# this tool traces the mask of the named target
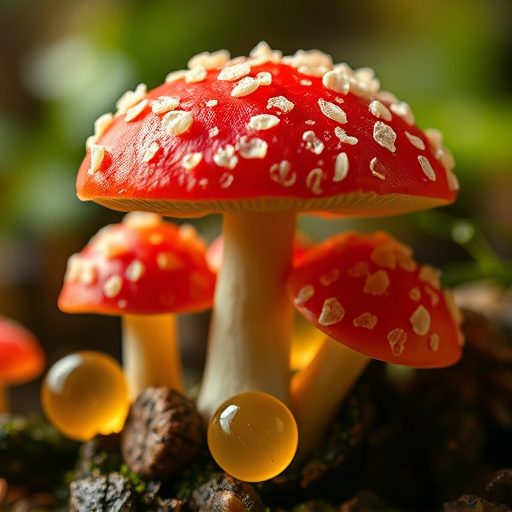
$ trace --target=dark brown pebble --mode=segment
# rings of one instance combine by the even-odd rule
[[[203,421],[196,409],[195,404],[191,400],[174,390],[166,387],[149,387],[140,394],[132,406],[122,433],[121,444],[121,450],[124,461],[132,471],[145,478],[165,480],[177,475],[193,460],[202,445],[204,433]]]

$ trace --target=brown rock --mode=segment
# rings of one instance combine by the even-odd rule
[[[136,510],[136,497],[131,483],[119,474],[115,473],[98,477],[90,477],[72,482],[70,488],[71,493],[70,500],[70,512],[131,512]]]
[[[198,452],[203,441],[204,428],[202,419],[197,411],[193,402],[176,391],[166,387],[151,387],[144,390],[138,397],[132,406],[122,434],[121,443],[121,450],[123,458],[130,469],[143,477],[153,479],[168,479],[180,473],[184,467],[190,463]]]
[[[191,504],[191,510],[198,512],[265,512],[265,507],[260,497],[252,485],[237,480],[230,476],[223,473],[218,473],[213,475],[211,479],[193,492]]]

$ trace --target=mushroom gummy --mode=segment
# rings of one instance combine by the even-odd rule
[[[295,454],[298,442],[298,433],[295,419],[287,407],[280,401],[271,395],[260,392],[244,392],[233,397],[222,404],[211,419],[208,430],[208,444],[212,455],[221,468],[236,478],[248,482],[257,482],[270,479],[282,472],[291,462]]]
[[[109,434],[113,432],[119,432],[122,428],[129,409],[129,396],[127,383],[121,367],[114,358],[103,353],[92,351],[83,351],[70,354],[59,360],[51,367],[44,380],[42,388],[42,405],[48,420],[67,437],[86,442],[97,434]]]

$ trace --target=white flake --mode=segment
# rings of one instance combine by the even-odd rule
[[[325,300],[323,304],[322,310],[318,320],[318,324],[325,326],[333,325],[340,322],[343,318],[345,314],[345,311],[343,307],[337,299],[332,297]]]
[[[335,182],[339,182],[345,179],[348,174],[349,168],[349,162],[347,154],[344,152],[342,152],[337,155],[335,162],[334,174],[333,181]]]
[[[269,170],[271,179],[275,182],[286,187],[289,187],[295,184],[297,176],[295,172],[292,169],[290,162],[284,160],[279,163],[273,164]]]
[[[275,108],[279,110],[284,113],[290,112],[294,107],[294,103],[290,101],[284,96],[276,96],[278,97],[273,97],[268,100],[266,108],[268,109]]]
[[[162,119],[162,126],[166,133],[170,135],[180,135],[188,131],[191,126],[193,122],[193,118],[190,112],[179,110],[174,110],[167,113]]]
[[[246,77],[238,81],[234,87],[231,92],[231,96],[236,97],[243,97],[248,95],[257,90],[261,84],[259,80],[251,77]]]
[[[213,157],[214,162],[219,166],[228,169],[234,169],[236,166],[239,160],[235,153],[235,147],[229,144],[224,147],[217,150]]]
[[[373,133],[373,137],[376,142],[383,147],[387,149],[391,152],[395,152],[396,148],[394,144],[396,140],[397,135],[395,131],[388,125],[380,121],[377,121],[374,126]]]
[[[428,158],[422,155],[418,155],[417,159],[424,173],[427,177],[429,179],[432,181],[436,181],[436,175]]]
[[[345,130],[340,127],[336,127],[334,131],[335,135],[339,138],[342,143],[346,143],[350,145],[355,145],[359,142],[357,138],[346,134]]]
[[[323,114],[330,119],[335,121],[341,124],[347,123],[346,113],[337,105],[331,102],[329,102],[323,99],[319,99],[318,104]]]
[[[151,102],[151,110],[156,114],[164,114],[170,111],[174,110],[178,107],[180,102],[180,98],[176,97],[166,96],[160,96],[155,100]]]
[[[388,108],[381,102],[377,100],[373,100],[369,105],[369,110],[375,117],[384,119],[386,121],[392,121],[392,115]]]
[[[268,114],[261,114],[251,117],[251,118],[248,124],[250,128],[257,130],[267,130],[277,125],[281,121],[277,116]]]

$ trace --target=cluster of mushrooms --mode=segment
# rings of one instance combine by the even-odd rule
[[[205,368],[196,404],[207,423],[222,403],[239,393],[257,391],[272,395],[290,409],[297,423],[299,436],[298,458],[306,455],[316,446],[336,409],[370,359],[423,368],[448,366],[460,359],[463,342],[460,314],[449,293],[442,289],[437,270],[414,261],[411,249],[383,231],[370,234],[344,233],[314,245],[296,258],[297,216],[302,213],[347,217],[380,217],[446,205],[457,199],[458,183],[453,171],[454,162],[438,131],[418,129],[409,106],[381,88],[371,68],[352,70],[347,64],[334,64],[329,56],[315,49],[286,56],[261,42],[245,57],[231,58],[227,51],[200,54],[190,59],[187,70],[170,73],[163,84],[149,92],[143,84],[119,98],[116,112],[99,117],[77,177],[77,197],[128,213],[121,223],[103,228],[81,253],[71,256],[58,306],[64,311],[118,314],[123,322],[123,364],[133,399],[147,386],[165,385],[184,392],[174,315],[212,308]],[[325,336],[315,357],[293,373],[290,365],[295,308]],[[162,217],[195,218],[211,214],[222,214],[221,252],[209,248],[192,227],[164,221]]]

